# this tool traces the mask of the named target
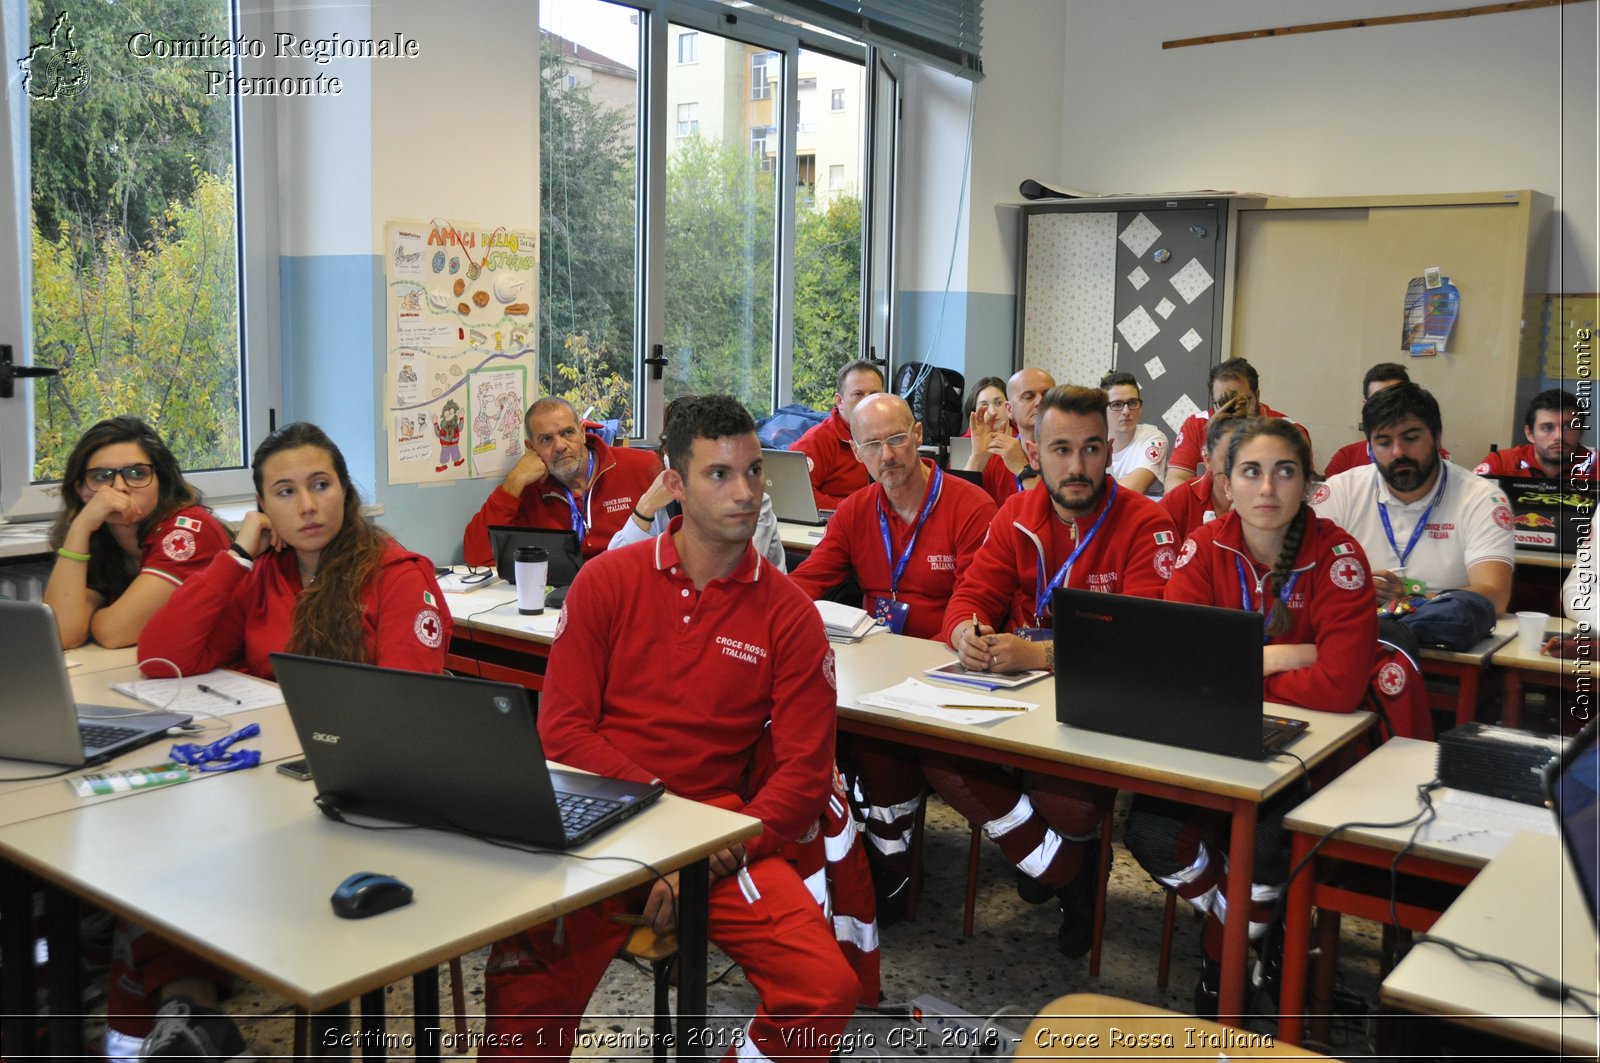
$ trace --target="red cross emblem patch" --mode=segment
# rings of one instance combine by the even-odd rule
[[[443,634],[443,625],[439,614],[431,608],[424,608],[418,613],[414,622],[414,633],[421,644],[429,648],[437,648],[442,644]]]
[[[1330,577],[1337,586],[1352,591],[1361,589],[1366,584],[1366,574],[1363,566],[1352,557],[1344,557],[1335,561],[1330,570]]]

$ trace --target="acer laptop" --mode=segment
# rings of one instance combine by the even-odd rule
[[[547,768],[529,690],[516,685],[276,653],[272,663],[325,813],[337,819],[351,813],[558,849],[575,847],[641,810],[660,796],[663,787]]]
[[[164,737],[168,729],[190,723],[192,716],[118,706],[75,703],[53,611],[42,603],[0,600],[0,687],[6,694],[0,725],[0,757],[70,766],[97,763]]]
[[[832,511],[818,511],[815,501],[807,458],[804,452],[762,448],[766,493],[771,497],[774,513],[778,520],[796,524],[821,525],[832,515]]]
[[[1546,795],[1557,819],[1568,860],[1579,882],[1591,921],[1595,920],[1600,903],[1600,748],[1597,744],[1597,722],[1591,721],[1570,742],[1558,762],[1552,765],[1544,779]]]
[[[1274,755],[1307,729],[1306,722],[1263,714],[1262,677],[1263,618],[1260,613],[1061,588],[1055,595],[1053,606],[1057,676],[1057,721],[1076,727],[1175,746],[1258,760]],[[1160,652],[1161,666],[1152,668],[1152,655]]]

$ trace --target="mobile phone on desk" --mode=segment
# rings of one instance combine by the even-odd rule
[[[312,777],[305,757],[294,760],[279,762],[276,766],[277,771],[299,781],[309,781]]]

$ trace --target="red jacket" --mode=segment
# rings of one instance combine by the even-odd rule
[[[140,544],[141,555],[139,573],[154,575],[180,586],[191,576],[203,571],[218,552],[226,551],[233,539],[226,526],[207,509],[195,504],[176,511],[152,528]]]
[[[1175,489],[1167,491],[1158,501],[1166,509],[1173,522],[1180,541],[1202,525],[1215,518],[1214,503],[1212,496],[1213,474],[1209,472],[1184,482]]]
[[[605,552],[612,536],[630,519],[633,507],[662,470],[660,458],[655,451],[609,446],[596,434],[588,434],[586,443],[595,460],[595,472],[579,503],[588,528],[581,549],[586,560]],[[556,530],[572,529],[572,516],[565,487],[550,474],[525,487],[519,498],[496,486],[465,530],[464,557],[468,565],[491,565],[495,562],[487,528],[493,524]]]
[[[856,457],[849,425],[836,407],[826,420],[810,429],[790,446],[789,450],[805,452],[816,504],[819,509],[836,510],[847,496],[868,484],[870,480],[866,467]]]
[[[763,821],[766,830],[747,846],[751,860],[772,854],[813,829],[832,792],[836,703],[834,661],[818,613],[803,593],[748,545],[738,570],[698,591],[682,571],[673,538],[683,519],[678,516],[663,535],[600,555],[583,566],[564,604],[549,660],[538,722],[547,757],[579,768],[623,779],[660,781],[672,792],[691,799],[738,809]],[[769,730],[774,767],[757,786],[750,785],[760,743]]]
[[[295,552],[287,550],[262,554],[249,568],[234,551],[218,553],[206,570],[188,579],[145,626],[138,648],[145,675],[170,677],[173,668],[152,659],[161,658],[187,676],[224,667],[269,679],[273,674],[269,653],[283,651],[289,643],[296,603],[302,588]],[[389,540],[377,573],[363,591],[362,621],[369,664],[442,674],[452,621],[429,560]]]
[[[999,455],[991,454],[982,471],[983,486],[997,506],[1003,505],[1008,498],[1022,490],[1015,476]]]
[[[1200,412],[1189,416],[1181,426],[1169,460],[1169,468],[1180,468],[1191,472],[1196,470],[1203,461],[1203,452],[1210,412]],[[1259,416],[1271,418],[1288,419],[1285,415],[1261,403]],[[1306,438],[1310,443],[1310,435],[1304,426],[1292,421]]]
[[[1156,502],[1125,489],[1112,494],[1113,480],[1108,476],[1102,502],[1092,513],[1069,524],[1056,515],[1049,492],[1043,486],[1015,495],[1002,506],[991,524],[988,537],[960,578],[945,613],[940,638],[948,643],[955,626],[977,615],[982,622],[1004,630],[1033,624],[1039,573],[1047,584],[1070,555],[1078,535],[1086,534],[1109,502],[1113,509],[1081,557],[1075,562],[1064,585],[1070,588],[1160,598],[1176,558],[1176,536],[1171,520]]]
[[[1533,444],[1529,443],[1521,446],[1500,449],[1487,455],[1473,470],[1477,475],[1492,476],[1527,477],[1541,479],[1548,479],[1538,462]],[[1565,478],[1575,482],[1586,482],[1594,477],[1593,453],[1586,448],[1580,446],[1570,458],[1570,472]]]
[[[1292,569],[1299,574],[1287,603],[1293,619],[1291,629],[1271,642],[1287,644],[1316,643],[1318,654],[1316,665],[1264,677],[1265,699],[1322,711],[1351,712],[1360,706],[1373,670],[1377,646],[1376,596],[1367,560],[1358,543],[1333,521],[1312,514]],[[1259,583],[1272,569],[1255,561],[1244,546],[1239,516],[1232,512],[1193,531],[1184,544],[1166,594],[1168,600],[1237,609],[1260,608]],[[1238,565],[1243,564],[1250,601],[1243,600]]]
[[[948,473],[943,477],[939,499],[917,534],[915,548],[896,589],[897,597],[909,607],[903,634],[923,638],[936,638],[959,571],[966,570],[985,536],[997,509],[980,488]],[[887,516],[895,562],[904,553],[911,529],[885,500],[882,486],[876,483],[847,497],[828,524],[822,541],[790,576],[811,598],[817,598],[853,574],[863,592],[863,608],[870,608],[874,598],[889,598],[892,564],[883,546],[879,512]],[[927,492],[932,490],[933,478],[930,474]],[[931,472],[934,463],[922,460]],[[926,490],[919,506],[927,502]]]

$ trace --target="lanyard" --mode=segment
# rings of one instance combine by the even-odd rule
[[[1389,542],[1399,561],[1399,567],[1403,569],[1411,552],[1417,544],[1426,526],[1431,513],[1440,501],[1445,491],[1448,471],[1448,465],[1440,461],[1439,466],[1440,474],[1439,485],[1433,498],[1422,514],[1411,534],[1404,553],[1400,551],[1396,541],[1389,516],[1380,495],[1377,499],[1379,514]]]
[[[1078,544],[1047,586],[1044,582],[1041,557],[1041,567],[1036,573],[1036,602],[1035,619],[1036,623],[1043,617],[1048,596],[1069,578],[1071,568],[1092,541],[1114,505],[1118,489],[1116,480],[1107,476],[1110,485],[1108,498],[1102,511],[1085,535],[1079,539]]]
[[[562,489],[569,504],[572,530],[576,533],[580,546],[584,543],[586,538],[587,524],[584,515],[570,489],[561,483]],[[587,500],[587,490],[592,489],[595,461],[593,450],[589,450],[587,467],[585,500]]]
[[[1248,611],[1260,611],[1264,615],[1266,611],[1266,604],[1263,597],[1259,610],[1252,602],[1243,560],[1236,555],[1235,560],[1244,608]],[[1297,571],[1291,573],[1288,579],[1277,595],[1278,599],[1286,606],[1301,573]],[[1270,642],[1270,637],[1264,635],[1264,643]]]
[[[931,513],[938,499],[942,485],[943,471],[935,465],[932,475],[932,483],[928,493],[928,498],[914,524],[904,550],[897,562],[894,558],[888,518],[881,505],[878,511],[880,529],[886,553],[886,557],[892,567],[890,582],[891,599],[896,600],[896,587],[907,566],[913,550],[914,544],[921,527]]]

